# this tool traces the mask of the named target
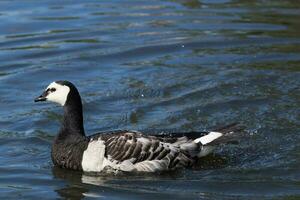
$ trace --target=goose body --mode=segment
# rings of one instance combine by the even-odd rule
[[[110,169],[123,171],[154,172],[165,171],[192,166],[196,160],[211,153],[216,145],[235,140],[237,133],[240,129],[235,124],[227,126],[215,131],[206,132],[175,133],[167,135],[147,135],[137,131],[122,130],[98,133],[90,136],[86,136],[84,131],[81,98],[78,91],[74,85],[67,81],[57,81],[50,84],[43,93],[43,94],[36,98],[34,102],[41,101],[51,101],[60,104],[64,109],[64,114],[61,127],[52,145],[51,157],[54,165],[64,168],[89,172],[101,172],[106,169]]]

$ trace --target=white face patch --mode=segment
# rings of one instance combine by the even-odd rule
[[[70,88],[68,86],[57,84],[55,81],[48,86],[46,90],[48,89],[50,90],[50,92],[46,97],[47,101],[49,101],[57,103],[61,105],[62,106],[64,106],[66,102],[68,95],[70,91]],[[54,90],[55,88],[55,91],[51,91],[52,90]]]

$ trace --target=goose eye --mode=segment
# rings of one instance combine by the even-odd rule
[[[50,91],[51,92],[55,92],[57,90],[55,88],[51,88]]]

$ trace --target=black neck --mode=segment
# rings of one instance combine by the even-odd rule
[[[68,96],[68,98],[64,106],[64,114],[62,124],[60,131],[58,135],[58,139],[62,140],[70,137],[67,136],[72,136],[74,139],[74,136],[85,137],[84,127],[83,124],[83,120],[82,105],[80,96],[77,90],[76,91],[70,92]]]

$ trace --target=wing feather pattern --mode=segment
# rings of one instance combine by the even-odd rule
[[[130,167],[126,166],[126,169],[133,170],[149,172],[160,171],[167,170],[189,165],[193,162],[192,158],[188,156],[188,153],[185,154],[180,147],[180,144],[187,142],[187,138],[181,138],[175,143],[168,143],[164,141],[163,137],[148,136],[142,135],[140,132],[126,131],[121,133],[111,134],[109,136],[105,135],[102,137],[100,136],[101,140],[103,140],[106,147],[105,151],[106,150],[105,154],[110,162],[114,164],[113,168],[122,168],[123,171],[125,167],[121,165],[133,165]]]

